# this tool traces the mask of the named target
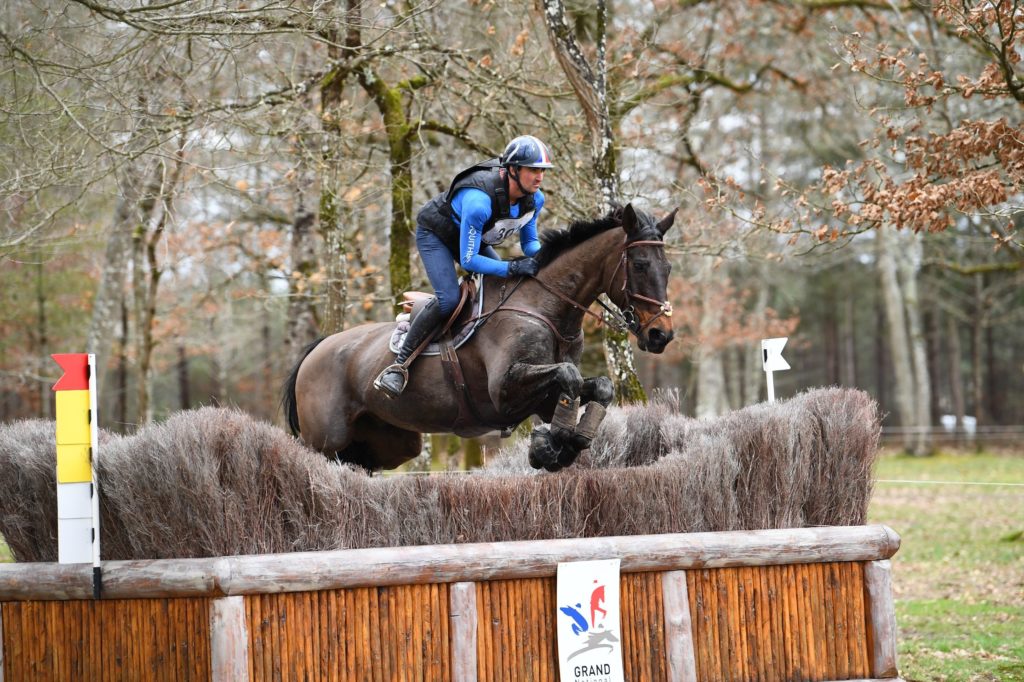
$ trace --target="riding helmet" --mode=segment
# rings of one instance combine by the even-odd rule
[[[553,168],[550,152],[547,146],[536,137],[529,135],[523,135],[515,138],[509,142],[499,159],[501,166],[506,167],[515,166],[544,169]]]

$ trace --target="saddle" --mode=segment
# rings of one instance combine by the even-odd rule
[[[446,321],[442,329],[451,331],[451,344],[456,349],[466,343],[483,323],[481,316],[484,302],[482,274],[471,277],[467,276],[460,283],[460,288],[463,294],[464,303],[456,308],[451,318]],[[399,352],[412,320],[434,295],[423,292],[406,290],[402,304],[403,312],[396,316],[397,325],[389,341],[389,349],[395,353]],[[440,337],[444,335],[439,333],[425,348],[415,355],[441,355],[441,346]],[[459,319],[468,304],[471,311],[467,319],[460,324]]]
[[[474,333],[487,320],[482,315],[484,301],[483,286],[483,274],[465,278],[460,283],[460,302],[451,316],[432,340],[414,351],[406,362],[411,364],[419,355],[439,355],[446,376],[454,388],[458,403],[458,414],[452,428],[453,433],[460,435],[464,427],[486,426],[501,431],[503,438],[509,435],[516,424],[490,423],[482,417],[476,407],[476,400],[490,400],[485,396],[475,399],[471,388],[466,382],[456,350],[470,339]],[[398,353],[412,320],[433,296],[425,292],[404,292],[403,311],[395,318],[398,323],[389,343],[392,351]],[[466,313],[467,303],[470,307]]]

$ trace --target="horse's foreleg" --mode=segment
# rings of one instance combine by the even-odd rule
[[[607,377],[601,376],[587,378],[584,380],[580,395],[581,405],[585,405],[593,401],[600,403],[603,407],[608,407],[614,399],[614,387],[612,381]]]
[[[550,412],[559,396],[564,393],[571,401],[580,396],[584,384],[584,380],[577,367],[571,363],[558,363],[539,365],[517,363],[512,365],[501,379],[500,384],[492,392],[492,396],[496,396],[495,405],[501,413],[507,415],[538,414],[546,421],[550,420]]]
[[[606,413],[606,409],[614,399],[614,386],[608,377],[600,376],[585,379],[580,397],[581,405],[586,405],[585,412],[575,427],[573,437],[573,444],[582,451],[589,447]]]
[[[551,427],[540,427],[531,434],[530,463],[535,468],[544,468],[550,471],[556,471],[572,463],[580,453],[573,441],[576,422],[576,413],[585,382],[577,367],[571,363],[557,363],[545,365],[534,365],[519,363],[512,366],[506,374],[499,391],[499,410],[508,413],[532,412],[553,423]]]

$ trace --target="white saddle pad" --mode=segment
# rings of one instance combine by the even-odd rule
[[[478,318],[472,324],[468,324],[455,331],[453,338],[453,347],[457,349],[471,338],[473,334],[483,321],[479,319],[483,309],[484,296],[483,291],[483,275],[476,274],[473,278],[477,293],[477,299],[473,304],[474,318]],[[394,353],[398,354],[410,325],[410,317],[408,313],[401,313],[396,318],[397,325],[389,341],[390,350]],[[432,342],[420,355],[440,355],[440,343]]]

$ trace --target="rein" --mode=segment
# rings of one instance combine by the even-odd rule
[[[662,316],[671,317],[674,309],[669,301],[660,301],[632,292],[628,286],[628,269],[624,267],[627,262],[627,251],[637,246],[665,246],[662,240],[640,240],[626,243],[620,249],[621,255],[609,282],[613,282],[620,268],[624,271],[624,280],[621,289],[630,298],[638,300],[658,306],[659,312],[641,326],[635,308],[631,305],[623,312],[609,306],[599,297],[596,302],[619,324],[620,330],[627,330],[637,337]],[[538,277],[534,280],[550,293],[585,314],[593,317],[600,326],[606,322],[602,317],[546,283]],[[539,318],[546,322],[563,342],[567,341],[555,328],[550,320],[534,312],[506,306],[506,309],[516,310]]]
[[[597,302],[617,324],[620,330],[626,330],[638,337],[660,317],[672,317],[673,309],[669,301],[660,301],[636,293],[629,289],[628,270],[625,266],[628,260],[627,250],[639,246],[665,246],[662,240],[638,240],[623,244],[620,248],[621,256],[611,276],[610,283],[614,281],[621,268],[625,278],[620,290],[626,292],[627,299],[634,299],[657,306],[659,311],[641,326],[634,305],[629,305],[625,311],[619,311],[607,305],[598,297]],[[530,316],[543,322],[549,327],[561,345],[566,347],[578,339],[582,331],[568,338],[562,334],[552,320],[540,313],[528,309],[507,305],[507,301],[523,282],[526,278],[520,277],[508,292],[504,293],[495,308],[471,319],[470,322],[485,321],[499,311],[511,311]],[[594,318],[599,326],[606,324],[606,320],[596,313],[545,282],[538,277],[532,279],[549,293],[583,313]]]

